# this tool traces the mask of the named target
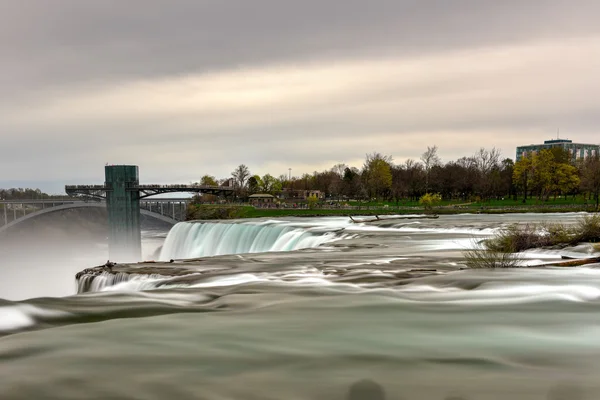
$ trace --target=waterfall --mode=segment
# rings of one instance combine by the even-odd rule
[[[289,251],[313,247],[342,238],[335,233],[337,230],[300,226],[289,223],[268,221],[258,223],[254,222],[232,223],[210,222],[181,222],[174,226],[169,233],[163,246],[160,257],[161,260],[180,259],[231,254],[256,253],[274,251]]]
[[[113,274],[105,272],[97,275],[83,275],[77,278],[77,293],[95,292],[107,290],[109,288],[117,288],[122,286],[124,290],[148,290],[156,288],[156,283],[168,278],[162,275],[154,274],[145,275],[122,273]]]

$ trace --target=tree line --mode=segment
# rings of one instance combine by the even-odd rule
[[[252,174],[246,165],[240,164],[231,174],[231,178],[219,180],[209,175],[202,176],[201,184],[221,184],[229,179],[233,182],[238,197],[243,198],[256,193],[280,194],[293,191],[321,191],[330,199],[378,200],[391,202],[416,201],[427,193],[439,194],[443,200],[482,201],[510,198],[525,201],[532,197],[547,201],[551,197],[582,194],[598,203],[600,191],[600,163],[598,155],[581,160],[574,161],[567,150],[555,148],[528,155],[515,163],[512,159],[501,157],[501,152],[495,148],[489,149],[481,148],[474,155],[443,163],[439,156],[437,146],[429,146],[417,160],[411,158],[400,164],[394,163],[392,156],[376,152],[367,154],[361,168],[340,163],[329,169],[293,177],[282,174],[277,177],[267,174],[261,176]]]
[[[10,188],[8,189],[0,189],[0,200],[19,200],[42,199],[49,199],[61,197],[65,196],[60,196],[50,195],[41,191],[40,189],[24,188]]]
[[[234,185],[238,199],[245,200],[250,194],[267,193],[278,196],[300,191],[320,191],[332,200],[375,200],[392,202],[417,201],[428,193],[439,194],[443,200],[480,201],[509,198],[526,202],[528,198],[534,197],[540,200],[548,200],[552,197],[581,195],[595,203],[597,210],[600,198],[600,160],[598,154],[584,159],[574,160],[568,151],[558,147],[530,154],[516,162],[509,158],[502,158],[500,150],[480,148],[474,155],[443,163],[439,156],[437,146],[428,146],[418,160],[410,159],[397,165],[391,156],[376,152],[367,154],[361,167],[350,166],[343,163],[336,164],[329,169],[299,176],[280,175],[276,177],[268,173],[262,176],[252,174],[247,166],[242,164],[235,168],[230,177],[218,179],[211,175],[203,175],[198,183],[213,186],[227,184]],[[43,199],[57,197],[42,192],[38,189],[20,188],[0,189],[0,200]]]

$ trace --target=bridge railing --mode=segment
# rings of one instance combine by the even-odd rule
[[[166,185],[152,184],[145,184],[141,185],[138,185],[130,189],[187,189],[210,190],[234,190],[234,188],[230,186],[216,186],[193,184],[170,184]]]
[[[25,217],[30,214],[43,210],[65,205],[82,204],[86,202],[72,198],[60,199],[56,198],[54,199],[33,199],[11,200],[0,200],[0,227],[8,224],[14,221]]]
[[[32,199],[24,200],[0,200],[0,228],[8,224],[25,217],[32,213],[65,205],[70,204],[75,206],[88,204],[89,202],[71,198],[63,200],[59,199],[47,200]],[[183,221],[186,217],[187,206],[192,198],[177,198],[175,199],[144,199],[140,200],[140,208],[153,212],[172,219],[176,221]]]
[[[140,200],[140,208],[146,210],[168,217],[176,221],[183,221],[186,219],[187,207],[191,200],[192,199],[152,199],[148,198]]]
[[[102,185],[65,185],[65,189],[68,190],[109,190],[108,186]]]

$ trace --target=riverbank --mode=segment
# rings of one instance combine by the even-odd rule
[[[578,204],[558,204],[556,205],[492,206],[468,205],[456,206],[452,205],[435,207],[429,210],[416,206],[384,207],[366,206],[362,207],[342,208],[256,208],[252,206],[220,205],[192,205],[188,207],[186,220],[200,220],[262,218],[293,217],[351,216],[400,215],[423,214],[453,215],[458,214],[497,214],[520,213],[556,213],[579,212],[594,212],[593,206]]]

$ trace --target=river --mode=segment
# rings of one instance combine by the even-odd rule
[[[166,261],[122,268],[118,274],[87,274],[74,283],[75,272],[107,261],[103,242],[77,250],[53,246],[50,262],[20,247],[20,259],[3,257],[0,299],[0,399],[467,399],[600,399],[600,271],[595,264],[580,268],[535,268],[539,264],[559,259],[563,256],[589,257],[590,246],[553,250],[534,250],[524,253],[526,267],[506,270],[463,270],[462,250],[477,247],[479,242],[507,224],[549,221],[573,224],[581,217],[577,214],[515,214],[507,215],[454,215],[431,219],[413,219],[355,223],[343,217],[190,223],[179,224],[170,231],[144,231],[144,256]],[[121,272],[145,272],[132,276]]]

